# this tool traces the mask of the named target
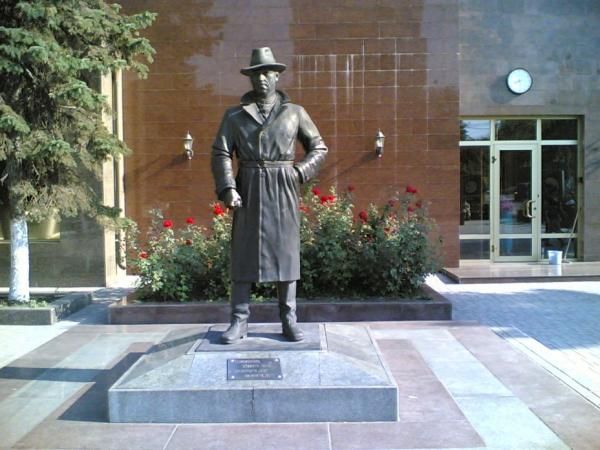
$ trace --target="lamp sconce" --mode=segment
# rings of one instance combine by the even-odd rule
[[[378,131],[375,137],[375,151],[378,158],[381,158],[384,152],[384,144],[385,136],[379,128]]]
[[[183,139],[184,145],[184,151],[186,155],[188,160],[191,160],[194,155],[194,152],[192,147],[193,145],[193,138],[188,131],[186,135]]]

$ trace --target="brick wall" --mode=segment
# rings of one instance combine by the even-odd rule
[[[209,164],[211,144],[225,108],[239,103],[240,96],[250,88],[247,78],[238,73],[240,68],[248,65],[252,47],[271,46],[278,60],[288,65],[278,85],[310,113],[331,151],[319,178],[321,187],[335,185],[339,191],[353,183],[359,208],[371,202],[383,203],[408,184],[416,185],[426,200],[443,236],[445,263],[452,266],[458,263],[459,175],[458,134],[458,7],[456,1],[398,0],[295,0],[135,1],[122,1],[128,13],[146,9],[160,14],[153,27],[146,32],[157,52],[148,80],[140,81],[127,75],[124,86],[125,140],[135,153],[126,161],[126,213],[144,225],[151,207],[161,207],[176,223],[191,215],[207,221],[211,214],[208,204],[216,199]],[[182,138],[188,130],[193,134],[196,156],[189,162],[183,154]],[[376,159],[373,140],[379,127],[386,134],[384,157]]]

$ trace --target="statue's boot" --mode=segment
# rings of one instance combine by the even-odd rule
[[[290,282],[278,282],[278,296],[281,324],[282,322],[282,333],[287,340],[295,342],[303,340],[304,336],[303,332],[297,323],[296,312],[296,281]]]
[[[232,344],[246,337],[248,332],[249,304],[250,292],[252,283],[232,282],[231,303],[231,322],[229,328],[221,335],[221,342],[224,344]]]

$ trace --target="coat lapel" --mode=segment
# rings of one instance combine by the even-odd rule
[[[242,106],[245,111],[257,122],[261,125],[265,124],[264,123],[264,120],[257,107],[256,103],[250,103],[248,104],[243,104]]]

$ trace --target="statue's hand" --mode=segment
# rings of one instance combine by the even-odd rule
[[[230,189],[229,189],[225,192],[223,200],[227,208],[234,209],[242,206],[242,200],[240,196],[236,190],[232,188]]]

